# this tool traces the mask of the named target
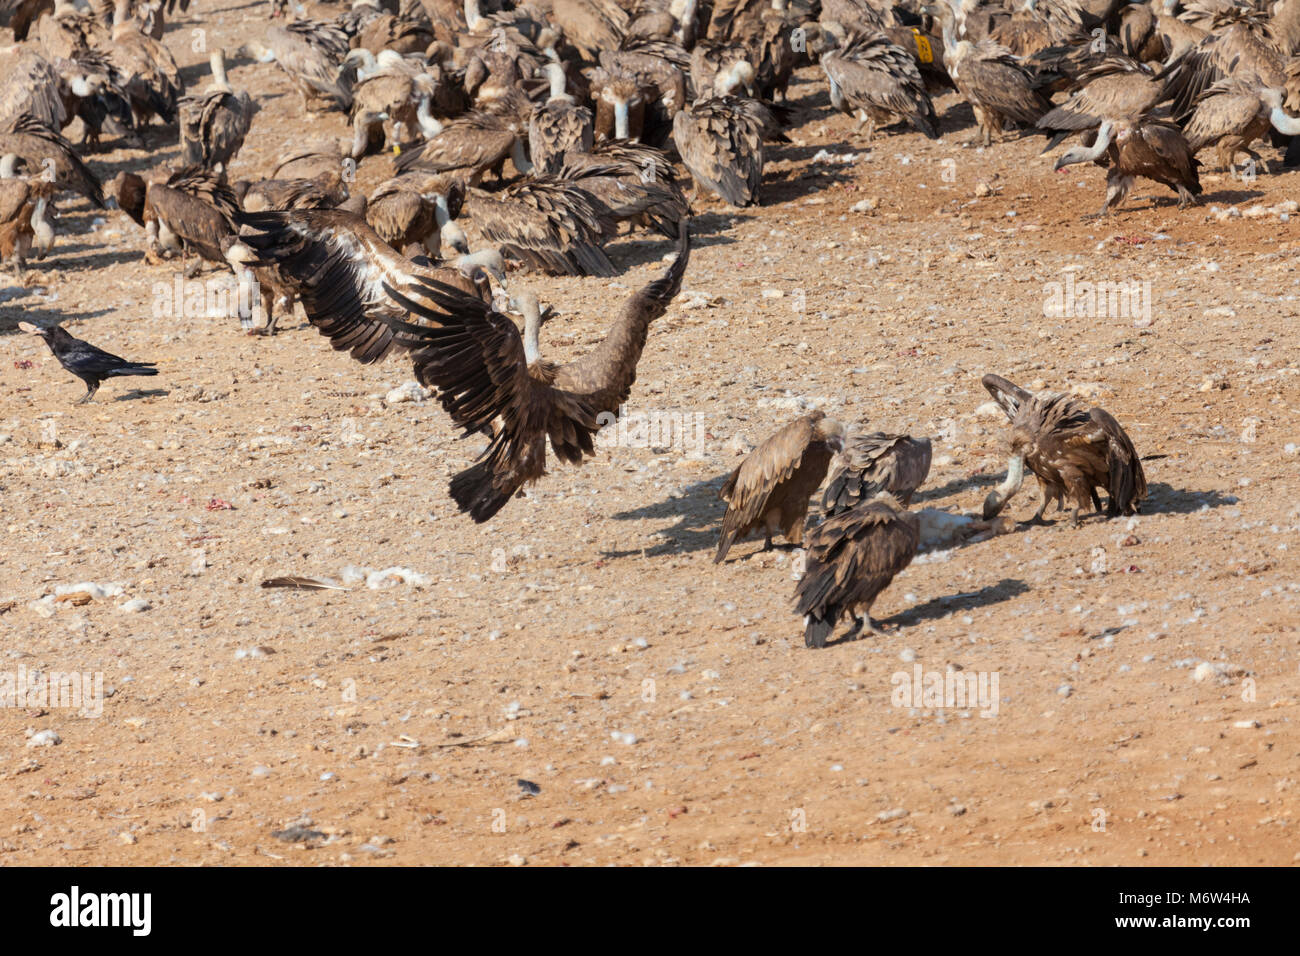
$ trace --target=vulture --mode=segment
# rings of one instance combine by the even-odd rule
[[[887,492],[899,500],[905,507],[909,506],[914,492],[927,478],[931,464],[932,448],[930,439],[877,432],[851,434],[840,457],[843,464],[832,477],[823,496],[822,507],[827,514],[836,514],[875,497],[880,492]]]
[[[1222,81],[1232,79],[1264,87],[1281,87],[1285,85],[1285,58],[1271,40],[1264,19],[1250,8],[1233,5],[1210,13],[1210,20],[1214,30],[1203,37],[1166,66],[1161,75],[1165,79],[1173,117],[1178,123],[1187,123],[1203,94]]]
[[[439,402],[465,434],[491,429],[492,439],[475,464],[454,476],[449,490],[460,509],[479,523],[488,521],[524,486],[544,476],[547,438],[558,459],[575,465],[594,452],[593,434],[616,415],[629,395],[650,322],[662,315],[679,290],[689,257],[689,235],[683,230],[676,259],[663,276],[632,295],[601,344],[581,359],[561,366],[543,359],[540,350],[541,315],[534,296],[515,299],[523,307],[525,322],[523,336],[513,321],[478,298],[435,282],[416,282],[417,296],[410,297],[385,284],[385,291],[398,304],[426,321],[421,325],[400,324],[401,331],[416,341],[411,359],[419,382],[436,390]]]
[[[73,336],[59,325],[41,328],[26,322],[19,322],[19,329],[24,332],[41,336],[55,357],[64,368],[82,380],[87,385],[87,392],[76,404],[86,404],[91,401],[104,379],[117,376],[152,376],[157,374],[156,362],[132,362],[116,356]]]
[[[670,136],[673,116],[687,102],[685,73],[677,63],[663,56],[640,49],[603,51],[600,60],[600,68],[591,74],[590,94],[596,105],[596,137],[598,141],[612,137],[634,139],[660,147],[664,146]],[[626,136],[618,137],[619,123],[628,130]]]
[[[1197,101],[1193,112],[1184,129],[1187,143],[1193,155],[1208,146],[1214,145],[1220,170],[1227,171],[1232,167],[1237,153],[1242,152],[1259,161],[1260,157],[1249,148],[1253,142],[1269,132],[1270,126],[1279,133],[1288,136],[1300,134],[1300,118],[1289,115],[1283,108],[1283,90],[1240,79],[1230,78],[1217,83],[1205,91]]]
[[[227,79],[223,51],[219,49],[212,52],[210,58],[212,81],[202,95],[184,97],[179,102],[180,143],[183,163],[210,169],[220,168],[228,170],[231,161],[241,148],[258,108],[247,92],[235,94]]]
[[[336,171],[326,171],[311,179],[264,180],[253,183],[236,183],[233,188],[245,213],[299,209],[328,209],[343,208],[356,200],[365,201],[360,194],[350,200],[347,188]],[[242,269],[249,268],[256,280],[264,316],[264,325],[254,327],[252,314],[241,315],[241,322],[251,334],[268,336],[276,334],[280,313],[292,313],[296,299],[292,281],[286,278],[276,265],[259,266],[247,264],[236,236],[232,235],[223,240],[223,253],[238,275]]]
[[[585,191],[600,202],[611,215],[606,238],[612,237],[619,223],[628,222],[644,225],[671,239],[677,239],[684,220],[690,217],[690,207],[680,189],[672,182],[655,182],[653,166],[632,167],[628,162],[602,163],[599,157],[586,153],[568,153],[556,176]]]
[[[808,534],[806,568],[795,589],[796,612],[804,618],[806,647],[823,648],[842,615],[847,613],[855,619],[854,636],[864,626],[874,634],[883,634],[869,615],[873,603],[899,572],[906,568],[917,554],[920,536],[919,519],[887,492],[883,492],[827,519]]]
[[[944,40],[945,64],[958,91],[971,106],[978,124],[983,145],[989,146],[995,134],[1000,135],[1007,120],[1032,126],[1052,108],[1052,103],[1037,86],[1035,81],[1007,48],[986,39],[977,43],[967,39],[958,39],[951,7],[940,7]]]
[[[0,124],[0,156],[14,154],[27,164],[28,169],[47,177],[52,172],[56,185],[85,196],[98,208],[104,208],[102,183],[79,157],[71,145],[59,134],[51,130],[28,113]]]
[[[732,472],[718,493],[727,503],[714,563],[723,561],[734,543],[758,528],[765,533],[765,550],[771,549],[773,535],[779,530],[792,545],[801,545],[810,497],[825,478],[833,455],[844,449],[846,429],[839,421],[826,418],[823,412],[815,411],[786,425],[764,441]]]
[[[641,140],[645,133],[647,107],[657,89],[649,80],[644,80],[635,72],[624,68],[621,64],[610,62],[592,72],[591,78],[591,92],[596,108],[594,120],[594,138],[600,142],[612,138],[623,140]]]
[[[142,216],[147,236],[146,262],[161,265],[160,252],[180,253],[186,277],[197,272],[205,260],[216,264],[229,265],[224,242],[236,232],[235,218],[239,211],[239,201],[223,176],[197,166],[184,166],[171,173],[165,182],[150,182],[145,186]],[[198,258],[187,264],[190,252],[197,253]]]
[[[285,158],[271,173],[271,179],[312,179],[326,175],[340,176],[345,167],[345,157],[333,145],[324,145],[320,148],[310,150]]]
[[[66,79],[58,68],[33,49],[16,46],[0,50],[0,123],[28,114],[51,130],[60,130],[71,122],[73,111],[69,109],[68,99],[87,97],[94,95],[94,84],[88,77],[81,75]]]
[[[1153,110],[1164,97],[1165,84],[1142,64],[1125,56],[1111,55],[1080,74],[1078,81],[1081,85],[1066,101],[1047,112],[1037,122],[1038,128],[1065,133],[1095,128],[1107,117],[1141,117]],[[1058,141],[1054,141],[1048,148],[1056,145]]]
[[[1178,127],[1170,123],[1150,119],[1132,123],[1106,119],[1094,134],[1085,134],[1085,142],[1095,134],[1093,143],[1069,150],[1057,160],[1054,169],[1059,172],[1075,163],[1094,162],[1108,166],[1106,198],[1097,217],[1103,217],[1122,202],[1139,176],[1161,183],[1176,191],[1179,197],[1179,208],[1183,208],[1202,192],[1194,151]]]
[[[440,127],[430,111],[436,80],[391,51],[382,51],[374,62],[374,68],[358,79],[354,88],[351,115],[354,137],[352,157],[359,161],[378,137],[375,126],[384,123],[384,140],[399,152],[421,135],[434,136]]]
[[[563,66],[557,63],[550,63],[545,68],[551,83],[549,100],[534,111],[529,123],[528,140],[530,159],[536,169],[545,174],[557,173],[565,153],[572,149],[589,153],[594,143],[594,121],[590,110],[576,104],[575,98],[566,93],[566,76]]]
[[[880,35],[855,37],[843,48],[822,54],[821,65],[829,80],[831,106],[840,112],[859,115],[859,127],[869,123],[867,139],[871,139],[877,125],[892,121],[895,116],[905,117],[916,129],[931,139],[938,138],[937,121],[933,105],[920,74],[909,54]]]
[[[749,64],[741,62],[731,73],[719,77],[719,94],[699,100],[676,114],[673,125],[673,139],[683,163],[691,174],[698,188],[708,189],[734,207],[757,205],[765,157],[764,141],[777,124],[771,112],[761,102],[728,95],[744,74]]]
[[[1142,465],[1130,437],[1113,417],[1101,408],[1088,406],[1063,393],[1037,397],[998,375],[988,374],[981,381],[1011,421],[1011,456],[1006,481],[988,494],[982,511],[986,520],[997,516],[1022,485],[1025,466],[1037,477],[1043,497],[1032,521],[1039,524],[1050,501],[1055,500],[1062,511],[1067,497],[1074,503],[1072,523],[1078,525],[1080,512],[1091,504],[1100,512],[1101,504],[1095,488],[1107,489],[1106,517],[1135,514],[1148,489]]]
[[[463,234],[452,222],[458,216],[465,197],[465,187],[461,181],[448,175],[414,171],[391,179],[383,183],[370,194],[367,205],[366,220],[383,240],[395,249],[411,254],[411,246],[436,258],[440,253],[441,242],[444,237],[460,252],[466,252]]]
[[[470,185],[477,185],[490,169],[500,179],[506,159],[511,159],[517,170],[525,174],[532,171],[533,166],[526,156],[524,148],[525,134],[515,119],[487,112],[473,111],[450,121],[425,143],[398,156],[394,164],[403,172],[417,168],[433,172],[455,172]]]
[[[231,185],[243,211],[247,212],[293,209],[336,208],[349,199],[349,192],[337,171],[323,172],[312,178],[269,179],[252,182],[240,181]]]
[[[586,60],[595,61],[599,52],[603,50],[615,50],[619,48],[630,24],[630,15],[614,0],[553,0],[549,17],[551,21]]]
[[[569,181],[554,176],[540,176],[511,186],[493,195],[477,189],[470,190],[467,200],[468,216],[485,238],[508,256],[518,260],[531,269],[553,275],[574,275],[613,276],[618,272],[600,244],[617,228],[610,210],[590,193]]]
[[[96,43],[107,61],[124,79],[121,85],[127,96],[137,129],[142,129],[155,114],[169,124],[176,119],[177,104],[185,89],[177,63],[167,47],[141,30],[138,23],[129,14],[130,0],[117,0],[112,29],[108,41]]]
[[[39,178],[29,180],[14,178],[15,155],[10,154],[0,158],[0,261],[13,261],[19,270],[25,269],[28,254],[35,248],[37,259],[44,259],[54,242],[54,230],[47,217],[54,190],[53,184]]]
[[[255,39],[246,42],[243,49],[254,59],[262,63],[275,62],[290,78],[302,97],[303,112],[315,112],[312,105],[324,101],[329,106],[344,111],[350,108],[353,94],[351,82],[344,68],[349,49],[347,37],[337,25],[304,19],[294,21],[283,26],[273,25],[268,28],[264,41]]]
[[[44,15],[53,11],[54,7],[52,0],[8,0],[0,5],[0,26],[8,27],[12,30],[15,40],[19,42],[26,40],[33,24]]]

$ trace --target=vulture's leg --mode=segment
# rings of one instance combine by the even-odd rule
[[[252,334],[267,336],[275,334],[277,320],[274,313],[275,295],[268,290],[263,289],[260,299],[266,317],[264,326],[258,328],[250,325],[248,332]]]
[[[1028,523],[1032,525],[1040,525],[1045,524],[1044,515],[1047,508],[1052,499],[1048,486],[1041,481],[1039,482],[1040,492],[1040,502],[1037,510]]]
[[[863,613],[864,629],[874,635],[880,637],[884,637],[888,636],[884,630],[870,617],[869,609]]]
[[[187,279],[191,278],[201,270],[203,262],[201,257],[197,257],[192,261],[188,261],[188,254],[184,250],[182,254],[183,270],[184,277]]]

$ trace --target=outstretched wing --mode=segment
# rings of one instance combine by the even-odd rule
[[[995,400],[1002,408],[1009,420],[1014,421],[1021,405],[1033,400],[1033,395],[1006,379],[994,374],[986,374],[982,379],[982,384]]]
[[[432,308],[385,284],[384,292],[413,315],[438,321],[437,326],[417,326],[401,323],[401,331],[419,341],[411,356],[418,381],[437,390],[438,401],[466,434],[492,428],[495,436],[477,463],[453,477],[451,492],[458,505],[477,522],[487,521],[503,507],[520,487],[545,475],[545,442],[548,437],[558,458],[575,465],[594,452],[594,435],[599,426],[594,408],[583,398],[553,387],[546,379],[545,371],[528,366],[520,333],[515,323],[476,297],[433,280],[416,283],[421,298],[433,304]]]

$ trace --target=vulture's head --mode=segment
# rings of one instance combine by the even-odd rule
[[[843,452],[847,438],[847,429],[845,425],[837,420],[822,417],[814,426],[813,440],[823,442],[835,453]]]

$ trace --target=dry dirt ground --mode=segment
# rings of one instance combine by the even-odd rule
[[[1272,206],[1297,196],[1300,175],[1263,170],[1253,183],[1206,173],[1206,205],[1178,211],[1164,189],[1145,182],[1113,220],[1083,221],[1102,201],[1104,173],[1088,165],[1056,176],[1036,137],[973,148],[969,109],[944,95],[942,141],[891,128],[868,145],[828,109],[820,71],[804,70],[792,92],[811,116],[771,153],[762,208],[735,211],[701,200],[685,292],[653,329],[628,412],[686,416],[686,441],[629,437],[579,468],[561,467],[483,527],[456,513],[446,483],[481,444],[457,439],[437,403],[384,400],[412,375],[400,360],[367,369],[334,352],[299,318],[272,340],[246,337],[235,321],[182,310],[156,316],[154,283],[171,284],[174,271],[142,263],[142,233],[121,214],[65,201],[54,255],[1,292],[0,621],[3,670],[102,672],[105,698],[98,718],[57,706],[0,708],[0,862],[51,864],[1282,864],[1297,855],[1297,515],[1297,215],[1217,218],[1212,208]],[[989,415],[979,376],[991,370],[1035,389],[1075,390],[1114,412],[1146,456],[1151,493],[1138,518],[1036,527],[918,559],[875,605],[888,634],[806,651],[792,605],[794,554],[747,541],[714,566],[720,483],[745,449],[809,406],[876,428],[936,436],[935,464],[919,505],[973,511],[1004,466],[1005,421]],[[563,360],[596,343],[623,298],[662,269],[669,243],[641,235],[612,244],[617,280],[514,277],[563,313],[544,330],[544,348]],[[277,68],[236,60],[231,77],[265,102],[233,175],[262,175],[312,137],[345,135],[338,113],[307,125]],[[74,332],[114,352],[161,363],[158,378],[109,381],[91,406],[38,340],[13,331],[18,319],[67,320]],[[922,671],[997,675],[996,716],[972,707],[895,707],[893,674]],[[1071,275],[1076,282],[1149,281],[1150,315],[1045,316],[1047,289]],[[230,50],[264,25],[264,6],[201,3],[189,14]],[[414,571],[344,591],[262,590],[261,580],[286,573],[344,579],[346,568]],[[147,151],[101,152],[90,159],[104,179],[175,155],[160,130]],[[207,81],[186,20],[166,34],[193,87]],[[120,585],[86,604],[49,597],[82,582]],[[365,189],[389,174],[385,156],[361,164]],[[1029,482],[1011,512],[1027,519],[1037,497]]]

